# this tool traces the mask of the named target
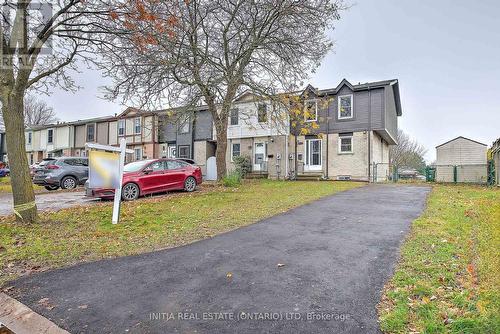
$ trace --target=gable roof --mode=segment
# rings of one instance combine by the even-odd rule
[[[461,136],[459,136],[455,138],[448,141],[437,146],[435,147],[437,148],[447,144],[454,141],[458,139],[464,139],[481,145],[486,146],[488,146],[485,144],[471,139]]]

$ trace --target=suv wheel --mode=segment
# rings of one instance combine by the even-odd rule
[[[187,178],[184,183],[184,187],[185,191],[190,192],[194,191],[196,188],[196,181],[194,177],[191,176]]]
[[[64,189],[72,189],[76,188],[77,184],[77,180],[74,177],[70,176],[66,176],[68,177],[64,177],[61,182],[61,188]]]
[[[129,184],[124,185],[122,189],[122,199],[126,201],[129,201],[137,199],[139,196],[139,188],[136,184],[132,183],[127,183]]]
[[[43,187],[46,187],[44,188],[50,191],[51,191],[59,189],[59,186],[55,185],[48,185]]]

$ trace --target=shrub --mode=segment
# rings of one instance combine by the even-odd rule
[[[252,167],[251,160],[249,156],[236,156],[232,158],[235,165],[235,171],[243,178],[250,172]]]
[[[234,171],[222,178],[222,184],[226,187],[236,187],[241,184],[241,176],[238,171]]]

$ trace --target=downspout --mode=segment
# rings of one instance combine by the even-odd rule
[[[368,108],[369,119],[368,134],[368,182],[370,182],[371,178],[371,165],[370,167],[371,161],[371,130],[372,126],[371,103],[372,103],[371,98],[371,90],[369,85],[368,88],[368,97],[369,101]]]
[[[326,127],[326,174],[325,178],[328,179],[329,177],[329,129],[330,111],[330,107],[328,102],[327,108]]]

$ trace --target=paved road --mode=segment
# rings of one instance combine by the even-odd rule
[[[423,209],[429,187],[372,185],[331,196],[252,225],[206,240],[182,247],[135,256],[84,264],[26,277],[14,282],[19,300],[71,332],[108,333],[378,333],[376,309],[382,287],[390,277],[398,255],[398,249],[413,220],[418,217]],[[204,320],[208,312],[215,312],[210,316],[226,320]],[[306,319],[311,312],[324,319]],[[287,317],[301,317],[300,320],[286,320]]]
[[[100,201],[98,200],[85,197],[83,189],[80,191],[61,191],[36,194],[36,201],[38,209],[43,211],[56,210],[74,206],[87,205]],[[12,208],[12,194],[8,193],[6,194],[0,194],[0,216],[9,215],[13,213]]]

